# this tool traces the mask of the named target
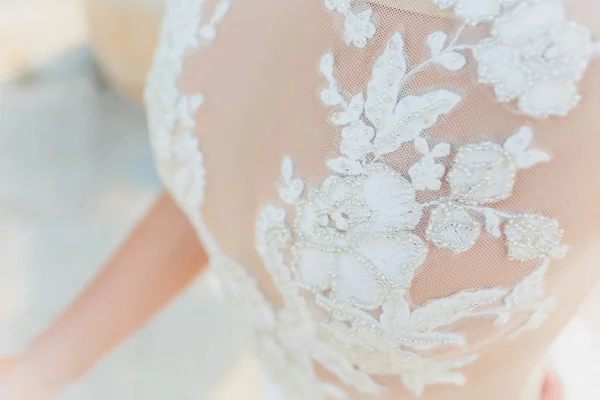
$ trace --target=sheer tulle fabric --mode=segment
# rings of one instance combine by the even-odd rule
[[[425,399],[536,399],[545,350],[598,278],[600,215],[600,177],[595,171],[600,135],[596,110],[600,95],[600,69],[593,63],[599,26],[588,20],[593,1],[515,0],[413,0],[215,1],[172,1],[146,95],[154,148],[163,180],[196,226],[213,257],[214,268],[228,296],[286,399],[395,399],[421,396]]]

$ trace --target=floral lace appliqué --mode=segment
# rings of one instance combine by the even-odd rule
[[[331,53],[322,57],[320,69],[328,84],[321,94],[323,103],[337,108],[330,121],[341,128],[340,156],[326,161],[327,166],[334,172],[317,187],[309,188],[294,173],[291,158],[284,158],[279,192],[283,201],[294,207],[292,223],[286,210],[270,205],[263,208],[257,227],[257,246],[286,302],[298,304],[304,293],[312,293],[318,306],[330,314],[318,324],[328,333],[314,332],[304,339],[312,359],[320,362],[346,383],[366,392],[376,393],[382,389],[376,382],[376,375],[396,375],[411,393],[420,396],[428,385],[443,383],[464,384],[465,379],[458,369],[477,360],[477,354],[468,354],[455,358],[432,356],[431,350],[468,346],[467,336],[451,327],[467,318],[492,318],[498,326],[513,323],[506,337],[517,337],[521,332],[537,328],[553,309],[554,300],[543,298],[543,283],[550,259],[563,257],[568,249],[561,243],[562,231],[557,221],[539,214],[515,213],[495,208],[496,203],[511,196],[518,172],[551,160],[547,152],[531,147],[534,132],[527,126],[520,128],[502,144],[491,142],[468,143],[453,150],[449,143],[429,144],[424,132],[459,105],[462,98],[457,92],[441,89],[417,96],[401,95],[402,88],[418,70],[436,63],[454,71],[466,65],[460,54],[456,57],[446,34],[433,33],[428,40],[432,58],[410,70],[401,33],[392,36],[380,58],[375,62],[367,92],[345,97],[335,78],[335,60]],[[538,262],[540,266],[515,286],[466,290],[416,307],[409,295],[415,274],[425,263],[431,245],[461,254],[475,246],[483,232],[506,241],[508,257],[513,260]],[[410,142],[422,157],[408,169],[406,176],[385,163],[381,157],[397,151]],[[434,201],[418,202],[417,191],[439,192]],[[424,219],[426,223],[425,237],[419,235],[417,229]],[[529,316],[516,325],[513,321],[516,313]],[[451,63],[438,61],[441,54],[450,54]],[[319,358],[325,348],[329,355],[326,359]]]
[[[463,45],[461,49],[471,49],[478,66],[479,82],[493,86],[498,101],[506,103],[516,102],[519,113],[536,118],[544,118],[550,116],[565,116],[579,103],[580,99],[577,86],[594,54],[594,44],[589,29],[567,19],[565,8],[562,0],[433,0],[441,8],[454,7],[455,13],[469,24],[490,23],[490,32],[487,37],[472,45]]]

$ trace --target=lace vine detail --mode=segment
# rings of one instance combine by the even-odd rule
[[[556,220],[534,213],[519,213],[493,208],[494,204],[511,196],[518,171],[551,160],[548,153],[531,147],[533,130],[524,125],[501,145],[493,142],[468,143],[453,151],[449,143],[430,145],[423,133],[458,106],[463,97],[453,91],[441,89],[418,96],[401,96],[402,89],[414,74],[436,63],[452,71],[462,69],[467,62],[443,32],[435,32],[427,38],[432,58],[409,70],[401,33],[395,33],[374,65],[366,96],[361,92],[346,99],[335,78],[333,54],[325,54],[319,67],[329,86],[320,94],[324,104],[339,108],[331,117],[332,123],[342,128],[341,156],[325,162],[334,173],[318,187],[310,189],[294,173],[291,158],[284,158],[279,193],[284,202],[295,207],[293,222],[285,209],[270,205],[264,207],[257,223],[257,248],[286,302],[286,307],[311,319],[303,297],[307,293],[312,293],[318,305],[330,315],[317,324],[323,329],[311,329],[302,342],[312,358],[337,375],[341,381],[365,392],[377,393],[383,390],[372,375],[396,375],[413,395],[420,396],[428,385],[443,383],[464,384],[466,378],[457,370],[476,360],[477,354],[448,358],[430,355],[432,350],[468,346],[466,335],[451,328],[466,318],[492,318],[498,326],[508,324],[515,314],[530,316],[508,330],[507,337],[515,338],[524,331],[537,328],[554,308],[555,300],[543,298],[544,277],[551,259],[563,257],[568,249],[561,242],[563,232]],[[482,229],[495,238],[506,238],[508,258],[520,261],[537,261],[540,265],[515,286],[468,290],[415,307],[409,295],[415,272],[425,264],[430,244],[459,254],[471,249],[482,235]],[[396,152],[410,142],[423,157],[408,169],[410,179],[387,165],[381,156]],[[419,204],[415,194],[421,190],[441,193],[435,200]],[[418,236],[414,231],[424,218],[428,218],[425,238]],[[441,160],[453,155],[449,169]],[[325,347],[330,357],[323,359],[320,355]]]
[[[205,181],[205,173],[203,159],[195,133],[196,123],[196,114],[205,101],[203,94],[184,94],[180,92],[178,85],[184,57],[189,51],[200,46],[207,46],[215,39],[217,26],[223,19],[230,7],[230,0],[222,0],[218,3],[212,16],[206,24],[202,24],[202,10],[205,0],[176,0],[170,2],[165,12],[161,40],[155,56],[155,61],[148,77],[145,98],[151,141],[159,165],[163,180],[173,192],[174,196],[195,221],[200,220],[199,209],[204,197]]]
[[[344,18],[344,38],[347,45],[352,44],[359,48],[364,48],[368,40],[372,38],[376,32],[376,28],[372,20],[373,11],[369,8],[362,11],[356,12],[353,9],[353,5],[358,2],[354,0],[324,0],[325,6],[330,10],[340,13]]]

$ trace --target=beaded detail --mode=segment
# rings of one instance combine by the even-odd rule
[[[186,52],[212,42],[231,5],[229,0],[219,1],[211,18],[202,21],[203,0],[176,0],[169,2],[162,37],[146,92],[151,138],[161,176],[208,245],[213,265],[234,310],[252,333],[256,347],[271,375],[283,385],[290,400],[350,399],[345,387],[376,395],[386,390],[377,377],[394,375],[414,396],[421,396],[428,386],[444,383],[464,385],[466,380],[461,369],[479,358],[459,323],[475,319],[491,320],[510,339],[540,327],[556,306],[556,300],[544,296],[545,277],[552,260],[564,257],[568,249],[562,242],[563,231],[558,221],[535,212],[518,213],[498,208],[497,203],[511,196],[519,171],[550,161],[550,154],[532,146],[533,130],[523,125],[502,144],[484,141],[454,146],[445,142],[433,143],[426,132],[458,107],[464,96],[449,87],[407,96],[402,90],[414,75],[434,65],[455,73],[467,65],[466,51],[472,51],[480,82],[493,86],[500,102],[515,102],[519,112],[534,117],[567,114],[579,101],[576,87],[590,60],[593,46],[588,30],[566,20],[562,4],[557,0],[431,0],[441,8],[451,9],[464,23],[452,37],[439,30],[427,36],[428,60],[411,68],[401,32],[393,33],[380,57],[376,60],[364,93],[349,94],[336,83],[334,54],[325,54],[318,65],[326,83],[320,98],[325,105],[337,108],[330,121],[341,130],[339,156],[324,161],[330,172],[324,180],[313,185],[296,174],[292,157],[284,157],[277,187],[280,202],[261,206],[255,227],[255,246],[282,297],[281,307],[275,307],[261,291],[254,277],[219,250],[201,220],[206,173],[195,132],[197,112],[207,100],[200,93],[182,94],[177,86]],[[507,260],[533,263],[532,270],[513,286],[468,289],[418,305],[410,296],[416,274],[427,267],[428,256],[435,247],[458,255],[475,247],[484,235],[505,242]],[[324,0],[327,8],[344,16],[345,42],[361,48],[376,34],[373,11],[354,0]],[[419,159],[403,172],[386,163],[386,157],[409,146],[417,151]],[[490,25],[490,35],[474,44],[460,43],[461,34],[469,25]],[[337,385],[319,378],[314,364],[321,365],[339,379]],[[429,201],[420,200],[425,192]]]

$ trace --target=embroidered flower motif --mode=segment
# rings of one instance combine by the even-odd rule
[[[445,172],[445,165],[436,162],[436,158],[441,158],[449,155],[451,148],[449,144],[445,143],[440,143],[434,147],[434,149],[430,151],[427,141],[423,137],[419,137],[414,140],[416,150],[423,155],[422,159],[411,167],[408,172],[411,178],[413,187],[417,190],[439,190],[441,187],[441,179]]]
[[[346,44],[353,44],[359,48],[363,48],[367,45],[367,40],[373,37],[376,31],[375,26],[371,20],[372,16],[372,9],[368,9],[359,13],[355,14],[351,12],[346,13],[345,22],[345,38]]]
[[[428,240],[432,241],[437,247],[451,249],[457,253],[465,252],[471,248],[476,242],[480,235],[481,228],[479,223],[467,210],[457,203],[449,202],[440,205],[432,211],[426,233]]]
[[[509,220],[504,230],[508,243],[509,257],[515,260],[526,261],[544,258],[562,258],[566,253],[567,247],[561,243],[563,232],[558,221],[541,215],[528,214],[514,217]]]
[[[577,84],[587,67],[593,52],[590,30],[566,19],[564,5],[558,0],[526,1],[496,19],[489,37],[476,44],[473,50],[473,54],[478,63],[479,82],[493,84],[498,101],[509,102],[516,100],[520,111],[532,117],[543,118],[552,115],[564,116],[577,105],[580,99],[577,88]]]
[[[331,289],[333,297],[343,302],[350,302],[364,308],[379,307],[384,293],[383,282],[394,287],[408,287],[416,270],[425,260],[428,249],[419,237],[408,232],[417,225],[421,217],[421,210],[415,199],[415,190],[403,177],[381,164],[376,164],[367,168],[363,176],[349,178],[329,177],[321,188],[314,190],[307,199],[298,205],[295,229],[301,238],[292,249],[295,255],[295,267],[300,283],[305,287],[318,292]]]
[[[503,8],[512,6],[523,0],[434,0],[434,2],[439,8],[446,9],[453,7],[456,14],[467,23],[475,25],[482,22],[495,20],[494,19],[499,16]]]
[[[376,32],[376,28],[372,20],[373,11],[369,9],[356,13],[352,11],[352,2],[355,0],[324,0],[325,5],[329,10],[338,12],[344,16],[345,20],[344,24],[345,30],[344,36],[346,44],[353,44],[359,48],[363,48],[366,46],[368,39],[372,38]]]

